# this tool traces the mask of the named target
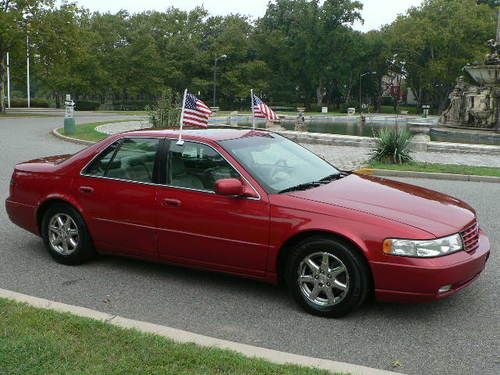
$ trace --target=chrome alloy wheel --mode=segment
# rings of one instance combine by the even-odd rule
[[[316,252],[305,257],[300,264],[298,268],[298,284],[303,295],[306,299],[315,304],[322,307],[330,307],[336,305],[344,299],[349,290],[349,274],[345,265],[339,258],[328,252]]]
[[[56,214],[50,219],[48,229],[48,235],[50,244],[53,250],[62,255],[71,255],[76,249],[79,242],[79,233],[78,228],[74,220],[67,214],[60,213]]]

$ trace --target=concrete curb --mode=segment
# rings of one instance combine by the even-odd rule
[[[304,356],[258,347],[210,337],[151,323],[124,318],[119,316],[101,312],[83,307],[75,306],[14,292],[0,288],[0,297],[28,304],[32,306],[75,315],[106,322],[119,327],[138,330],[142,332],[159,335],[180,343],[194,343],[198,345],[209,347],[215,347],[234,351],[249,357],[258,357],[279,364],[293,364],[302,366],[313,367],[334,372],[349,373],[355,375],[388,375],[397,373],[389,371],[370,368],[363,366]]]
[[[78,144],[89,145],[95,144],[97,142],[91,141],[83,140],[67,136],[63,135],[57,131],[63,128],[57,128],[52,130],[51,134],[58,138],[59,138],[66,141]]]
[[[397,177],[420,178],[443,180],[465,181],[478,182],[483,182],[500,183],[500,177],[491,176],[466,175],[449,173],[429,172],[405,171],[380,169],[362,168],[355,171],[357,173],[373,175],[383,177]]]

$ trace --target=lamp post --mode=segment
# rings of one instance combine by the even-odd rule
[[[226,59],[228,55],[224,54],[223,55],[216,57],[214,61],[214,67],[213,86],[213,107],[216,107],[216,81],[217,75],[216,77],[217,67],[217,62],[220,60]]]
[[[6,54],[6,58],[7,80],[7,108],[11,109],[11,103],[10,84],[10,56],[8,51]]]
[[[362,109],[362,78],[367,75],[374,75],[378,73],[374,71],[369,71],[371,72],[365,72],[360,74],[359,83],[359,97],[360,113]]]
[[[30,92],[30,64],[29,45],[29,36],[27,33],[26,40],[26,53],[27,65],[26,63],[27,71],[27,107],[30,108],[30,104],[31,99]]]

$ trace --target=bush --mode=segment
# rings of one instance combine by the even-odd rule
[[[49,106],[49,101],[43,98],[34,98],[30,100],[30,107],[39,108],[48,108]],[[14,108],[26,108],[27,106],[27,99],[23,98],[16,98],[11,100],[11,107]]]
[[[98,109],[101,103],[93,101],[90,101],[78,100],[75,105],[75,109],[79,111],[94,111]]]
[[[178,93],[174,93],[171,89],[167,89],[163,92],[162,96],[155,105],[145,107],[148,112],[149,121],[153,128],[171,128],[176,127],[179,125],[181,109],[181,97]]]
[[[380,131],[376,140],[376,145],[370,161],[395,164],[401,164],[409,162],[413,160],[410,154],[409,143],[412,137],[411,133],[406,129],[402,128],[382,128]]]

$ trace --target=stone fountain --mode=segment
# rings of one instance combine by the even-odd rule
[[[497,29],[497,40],[487,41],[490,51],[482,64],[468,64],[464,68],[474,80],[474,84],[467,83],[463,76],[459,77],[455,87],[449,96],[450,102],[449,106],[442,114],[439,121],[440,127],[431,129],[431,140],[473,143],[482,143],[500,145],[500,17]]]

